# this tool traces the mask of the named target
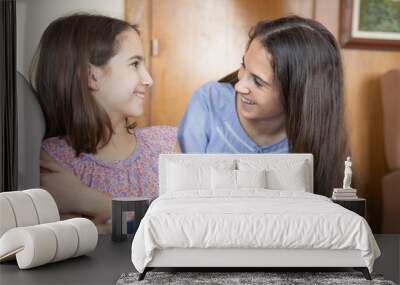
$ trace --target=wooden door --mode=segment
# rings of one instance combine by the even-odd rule
[[[274,19],[290,13],[293,13],[307,17],[313,17],[313,0],[155,0],[151,0],[151,38],[158,41],[159,48],[158,54],[151,57],[151,71],[155,83],[152,89],[149,116],[151,125],[178,125],[186,109],[191,95],[198,87],[210,80],[216,80],[233,71],[239,67],[246,43],[249,29],[258,21],[262,19]]]

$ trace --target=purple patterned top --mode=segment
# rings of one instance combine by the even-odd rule
[[[158,158],[160,153],[173,153],[177,140],[177,129],[173,127],[163,126],[153,126],[145,128],[135,128],[134,131],[137,141],[137,145],[133,153],[126,160],[104,161],[96,159],[93,154],[81,153],[77,158],[74,151],[63,138],[56,137],[48,138],[42,142],[42,149],[63,166],[71,170],[86,185],[114,197],[124,197],[131,196],[156,198],[158,195]]]

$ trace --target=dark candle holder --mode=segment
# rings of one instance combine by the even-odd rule
[[[134,213],[134,220],[137,226],[132,234],[135,234],[136,230],[139,225],[141,220],[144,216],[149,206],[150,202],[150,198],[126,197],[119,198],[112,198],[112,241],[116,241],[118,242],[126,240],[128,233],[128,213]]]

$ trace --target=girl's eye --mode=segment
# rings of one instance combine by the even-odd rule
[[[253,77],[253,80],[256,86],[258,87],[262,87],[264,85],[257,79],[259,78]]]
[[[136,67],[134,68],[138,68],[139,64],[140,64],[139,61],[135,61],[130,64],[130,65]]]

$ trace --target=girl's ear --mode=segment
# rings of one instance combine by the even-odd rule
[[[91,90],[96,91],[99,89],[99,81],[98,81],[100,73],[98,72],[100,72],[99,68],[91,64],[89,64],[88,69],[88,85]]]

